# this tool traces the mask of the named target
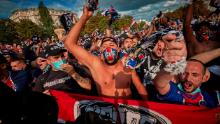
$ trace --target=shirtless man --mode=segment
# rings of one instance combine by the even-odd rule
[[[134,85],[143,99],[147,101],[147,93],[144,87],[136,73],[135,70],[131,70],[124,67],[122,61],[118,59],[118,56],[119,48],[113,38],[104,38],[102,41],[101,47],[100,49],[102,53],[101,58],[101,59],[93,55],[81,47],[77,45],[77,42],[79,38],[80,33],[82,29],[91,16],[92,16],[93,12],[89,11],[87,7],[84,7],[83,12],[83,14],[80,19],[71,30],[68,35],[65,41],[65,47],[77,58],[79,62],[88,67],[96,84],[97,89],[100,96],[104,96],[118,98],[131,98],[132,93],[130,87],[132,81]]]
[[[187,12],[187,14],[184,26],[185,30],[185,39],[187,46],[188,53],[188,57],[191,57],[199,53],[200,53],[214,49],[219,48],[220,46],[220,40],[218,37],[219,30],[218,31],[216,27],[215,30],[217,31],[213,31],[213,29],[210,29],[210,25],[209,22],[204,22],[204,21],[199,24],[198,29],[199,30],[195,31],[196,35],[196,38],[193,33],[193,29],[191,27],[191,22],[193,15],[193,4],[189,4]],[[191,1],[195,1],[197,0],[193,0]],[[219,26],[217,27],[219,28]]]

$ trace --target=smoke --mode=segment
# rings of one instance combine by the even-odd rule
[[[186,57],[183,57],[181,60],[175,63],[170,63],[165,66],[164,69],[166,72],[170,72],[172,75],[176,75],[180,74],[184,72],[187,64]]]

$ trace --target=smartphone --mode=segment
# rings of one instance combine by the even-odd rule
[[[64,28],[66,32],[67,33],[68,33],[73,25],[73,21],[72,17],[73,19],[72,15],[73,16],[71,13],[67,13],[62,15],[61,14],[60,21]]]
[[[88,7],[89,11],[94,11],[98,9],[98,0],[88,0]]]

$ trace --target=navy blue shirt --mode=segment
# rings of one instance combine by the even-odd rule
[[[33,80],[32,73],[30,69],[25,69],[27,70],[15,71],[10,72],[10,76],[15,86],[15,89],[14,89],[16,92],[28,90],[29,89],[29,85],[32,81]]]

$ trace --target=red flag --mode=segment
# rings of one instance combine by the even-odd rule
[[[76,94],[71,94],[60,91],[51,91],[51,95],[56,98],[59,106],[59,118],[68,121],[76,121],[74,120],[80,121],[85,121],[85,118],[90,119],[93,117],[93,122],[94,120],[98,123],[110,122],[115,123],[118,121],[117,116],[119,116],[121,123],[156,123],[167,124],[171,123],[176,124],[215,124],[219,122],[220,116],[220,107],[213,109],[203,107],[191,106],[172,104],[149,102],[135,100],[131,100],[117,99],[100,97],[80,95]],[[118,108],[114,108],[115,104],[117,104]],[[79,118],[83,118],[82,120]],[[87,120],[90,121],[92,120]]]

